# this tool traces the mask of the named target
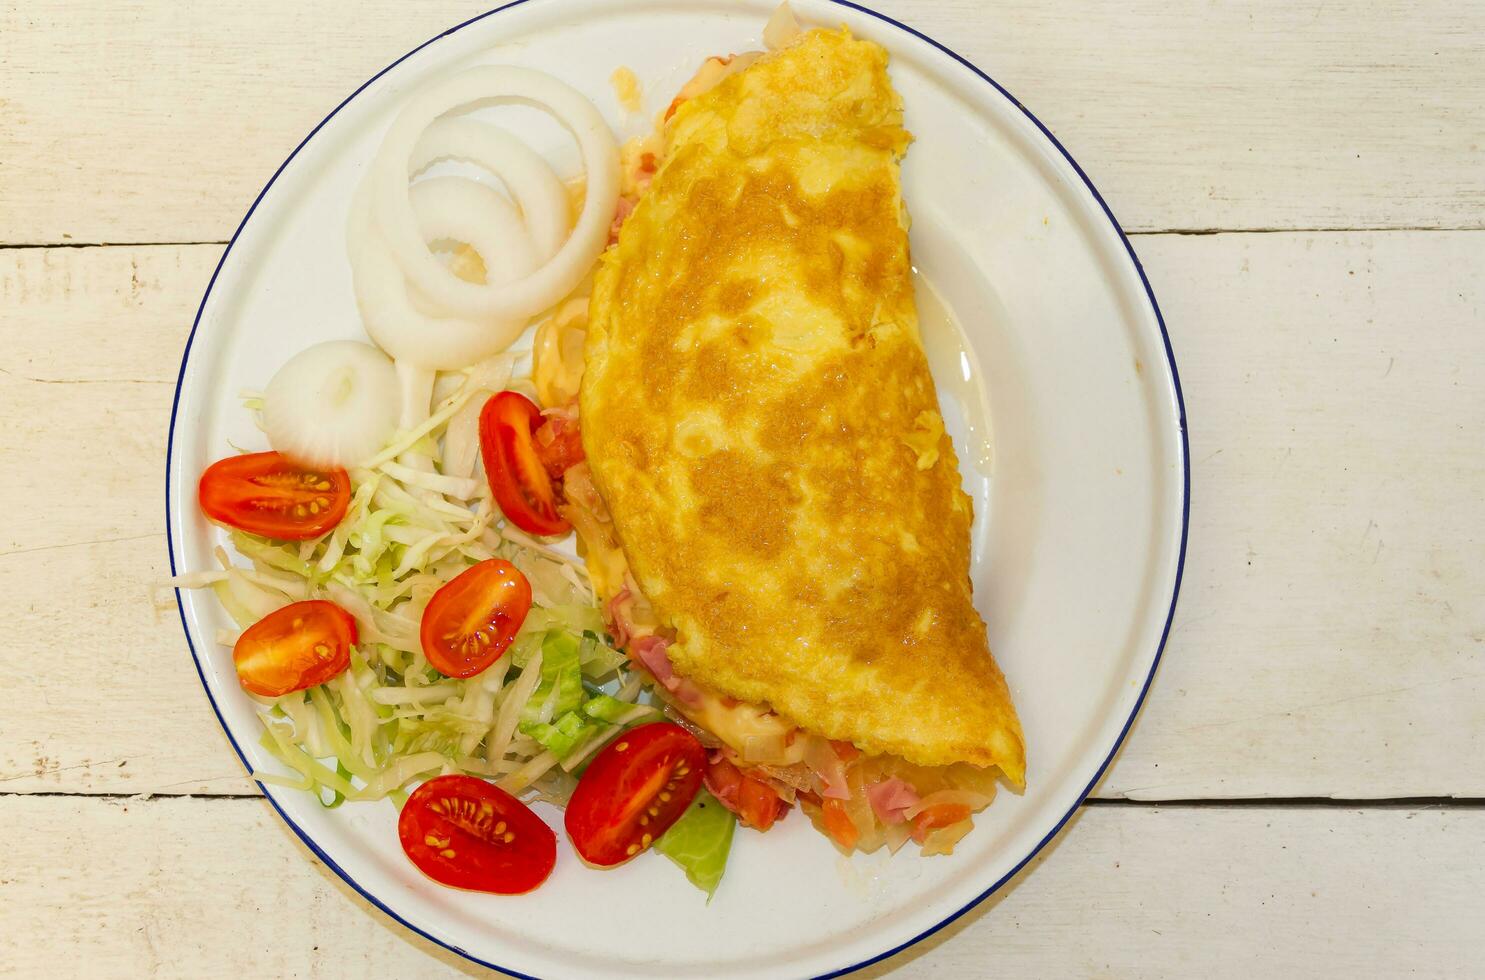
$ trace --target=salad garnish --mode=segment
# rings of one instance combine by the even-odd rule
[[[386,444],[396,429],[399,407],[398,379],[391,360],[378,348],[355,341],[333,341],[312,346],[294,356],[279,369],[263,392],[261,421],[272,448],[300,462],[325,467],[349,467],[370,458]]]
[[[602,118],[582,96],[552,77],[524,69],[484,67],[453,76],[417,94],[394,123],[352,206],[347,238],[358,307],[375,346],[346,340],[316,345],[287,360],[262,392],[243,398],[274,450],[227,457],[209,466],[198,485],[201,512],[228,531],[238,559],[217,547],[219,569],[178,575],[174,587],[211,588],[241,631],[223,630],[242,688],[261,703],[262,747],[291,774],[258,770],[255,779],[312,792],[324,806],[389,799],[401,807],[398,836],[409,859],[430,878],[451,886],[513,895],[539,886],[556,862],[556,835],[527,803],[566,805],[580,787],[578,851],[625,828],[610,823],[629,809],[638,832],[621,840],[621,854],[594,850],[595,864],[614,864],[662,842],[673,823],[680,837],[660,848],[709,894],[720,877],[731,835],[720,830],[721,806],[691,817],[706,758],[698,742],[649,705],[642,678],[613,643],[582,562],[553,541],[571,528],[557,512],[565,471],[583,458],[577,427],[564,411],[539,408],[533,398],[575,395],[569,379],[527,380],[530,356],[506,352],[537,313],[542,338],[559,338],[586,306],[581,284],[607,240],[618,192],[618,149]],[[531,102],[549,110],[576,138],[585,168],[580,207],[550,164],[510,134],[452,111],[488,100]],[[504,182],[509,200],[472,178],[421,176],[444,158],[473,162]],[[638,764],[661,783],[647,790],[630,779]]]
[[[422,872],[440,883],[454,887],[503,894],[518,894],[531,891],[545,881],[556,863],[556,834],[518,799],[481,779],[458,774],[438,776],[421,784],[403,805],[397,829],[405,853]]]
[[[319,469],[300,465],[275,452],[262,452],[221,459],[204,472],[198,484],[198,500],[204,514],[213,521],[247,532],[289,541],[318,539],[341,522],[350,504],[350,481],[344,469]]]
[[[580,856],[592,866],[609,867],[624,863],[648,848],[680,819],[701,787],[706,758],[705,751],[695,736],[672,722],[655,722],[630,730],[608,745],[594,758],[569,801],[564,818],[566,830]]]

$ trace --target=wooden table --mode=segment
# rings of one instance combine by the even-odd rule
[[[1134,0],[881,0],[881,8],[954,45],[1028,103],[1086,167],[1130,232],[1164,309],[1185,383],[1195,467],[1187,579],[1163,668],[1123,755],[1065,834],[997,897],[933,940],[869,972],[920,976],[1458,976],[1485,972],[1485,98],[1485,4],[1442,0]],[[172,612],[152,609],[149,584],[167,574],[162,495],[166,427],[180,350],[211,269],[256,190],[301,137],[355,85],[410,46],[482,9],[476,2],[38,3],[6,0],[0,13],[0,670],[0,972],[22,975],[438,976],[479,971],[389,922],[314,861],[262,804],[216,725]]]

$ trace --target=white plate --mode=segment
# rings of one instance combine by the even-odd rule
[[[952,328],[927,332],[937,378],[976,507],[974,578],[977,598],[1023,720],[1028,750],[1028,788],[1022,797],[1005,791],[951,858],[873,855],[844,860],[796,814],[770,834],[739,833],[725,881],[710,906],[663,857],[649,857],[607,874],[588,870],[563,846],[553,878],[532,896],[502,898],[440,888],[417,873],[399,851],[392,806],[363,804],[325,811],[307,794],[265,787],[268,798],[309,847],[369,901],[439,943],[506,972],[545,975],[810,975],[857,968],[939,928],[998,887],[1056,833],[1099,777],[1138,709],[1169,627],[1184,552],[1187,473],[1184,421],[1173,362],[1153,296],[1119,227],[1079,168],[1033,117],[982,73],[933,41],[872,12],[827,0],[796,0],[802,19],[851,29],[888,47],[915,141],[903,170],[915,261],[957,316],[967,349]],[[429,78],[474,63],[512,63],[544,68],[587,92],[625,136],[645,125],[621,113],[607,80],[616,66],[630,65],[646,86],[646,119],[668,99],[706,54],[754,49],[774,1],[548,0],[495,10],[421,47],[370,81],[321,124],[273,177],[239,229],[207,291],[183,361],[171,430],[167,500],[173,569],[211,568],[210,548],[224,540],[194,507],[195,482],[206,464],[239,446],[265,447],[236,398],[240,388],[261,386],[287,357],[314,341],[361,336],[344,253],[344,223],[351,190],[404,96]],[[275,767],[258,745],[260,728],[214,630],[230,625],[209,592],[180,595],[182,620],[205,686],[232,742],[251,769]],[[555,126],[528,131],[558,147]]]

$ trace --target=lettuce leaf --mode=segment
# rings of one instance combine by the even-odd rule
[[[597,729],[599,725],[584,718],[576,711],[569,711],[558,718],[552,723],[533,722],[521,724],[521,730],[532,737],[555,755],[560,760],[564,758],[579,745],[585,742],[590,733]]]
[[[580,650],[579,657],[584,675],[595,680],[606,677],[614,672],[627,661],[626,656],[611,647],[591,631],[585,631]]]
[[[541,644],[541,681],[521,710],[522,732],[526,732],[526,725],[541,722],[542,708],[552,699],[552,707],[548,718],[556,719],[579,708],[585,697],[579,656],[581,643],[580,638],[570,633],[555,630],[546,634]]]
[[[679,820],[654,843],[654,848],[682,868],[690,882],[707,893],[709,902],[723,876],[736,824],[736,817],[703,788]]]
[[[636,708],[645,706],[619,700],[601,691],[596,693],[592,693],[582,707],[582,712],[590,718],[612,724],[620,724],[622,719],[634,712]],[[662,719],[658,709],[653,709],[653,717],[643,716],[627,722],[631,726]]]

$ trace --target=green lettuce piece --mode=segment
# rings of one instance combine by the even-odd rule
[[[591,695],[582,707],[583,713],[593,719],[612,724],[618,724],[622,718],[640,706],[622,701],[604,693],[600,692]],[[647,720],[657,720],[660,713],[655,710],[656,719],[638,718],[631,724],[637,724]]]
[[[562,631],[551,631],[542,640],[541,681],[523,707],[521,716],[523,725],[538,723],[541,709],[550,697],[555,696],[551,717],[555,719],[579,708],[585,697],[580,661],[581,637]]]
[[[528,734],[550,751],[559,759],[563,759],[578,746],[586,741],[589,735],[599,727],[596,723],[589,721],[576,711],[569,711],[551,723],[523,723],[520,727],[523,733]]]
[[[561,604],[548,607],[535,606],[531,608],[521,628],[521,633],[542,632],[559,629],[576,634],[591,632],[596,634],[605,628],[601,612],[591,605],[579,604]]]
[[[585,631],[579,654],[580,663],[584,675],[595,680],[611,674],[628,660],[624,655],[601,641],[597,635],[590,631]]]
[[[314,580],[314,573],[309,563],[301,560],[284,545],[272,543],[265,539],[235,530],[231,534],[233,545],[241,554],[277,569],[297,575],[308,580]]]
[[[506,654],[510,658],[514,666],[524,669],[536,651],[540,649],[545,635],[544,633],[519,633]]]
[[[654,843],[654,848],[682,868],[690,882],[707,893],[709,903],[723,875],[736,824],[735,816],[703,788],[679,820]]]

